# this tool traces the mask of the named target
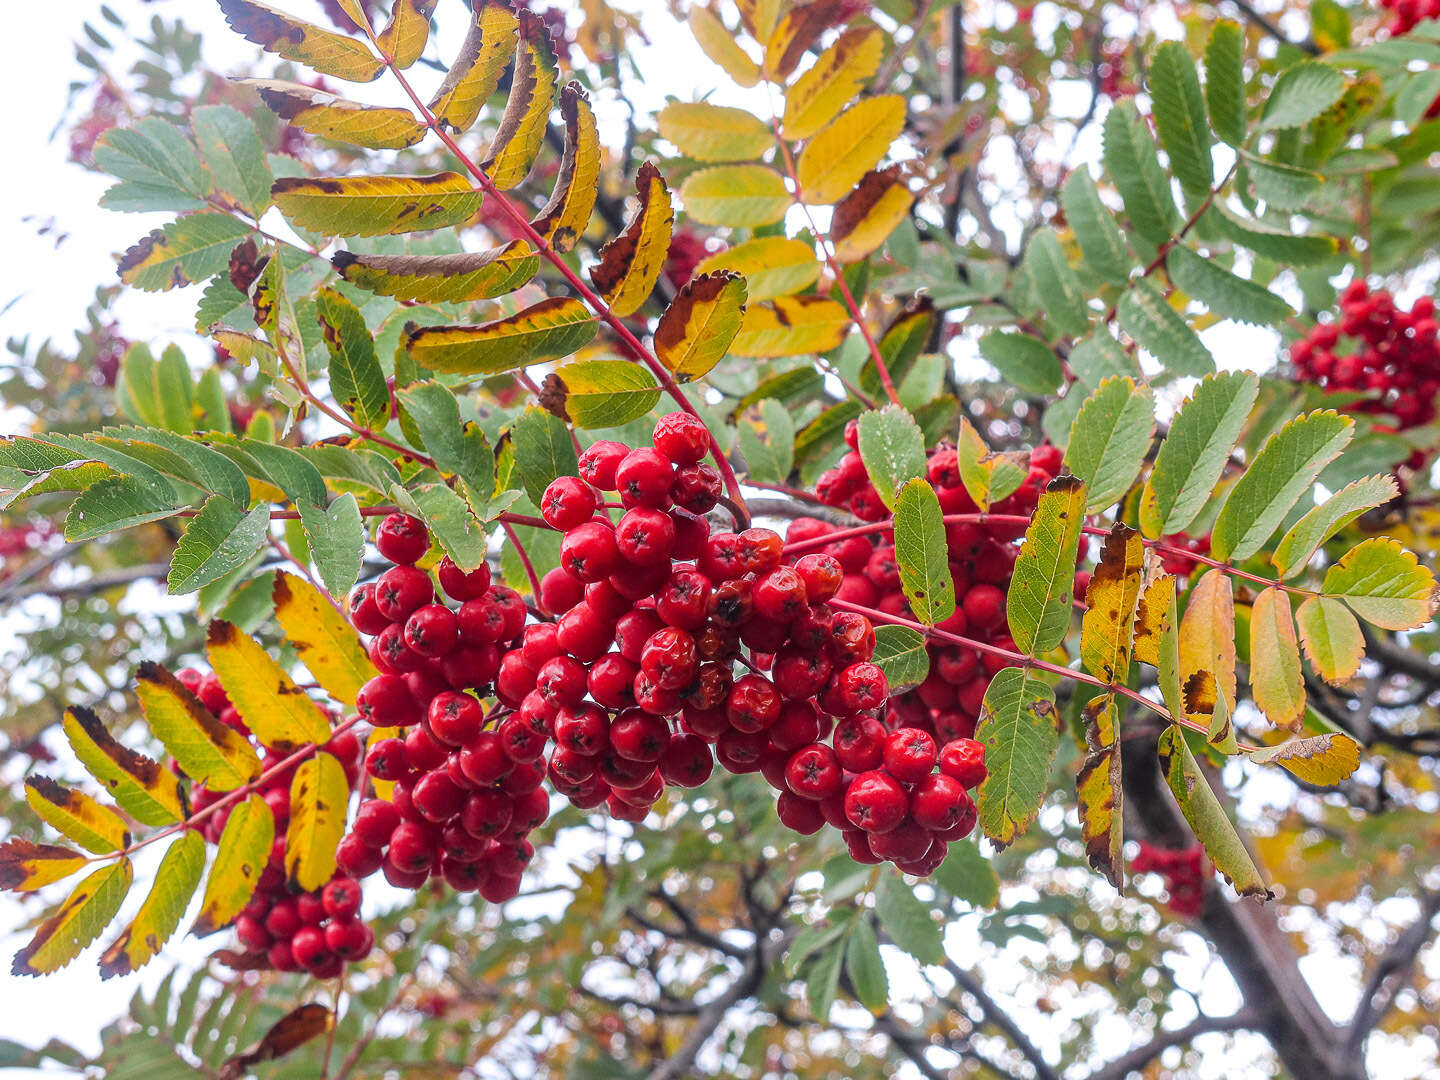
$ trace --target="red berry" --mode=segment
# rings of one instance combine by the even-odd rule
[[[623,443],[608,440],[595,442],[579,456],[578,469],[580,476],[595,487],[603,491],[616,491],[616,473],[620,463],[630,451]]]
[[[378,849],[388,844],[391,834],[400,823],[401,818],[399,812],[392,803],[378,798],[370,798],[361,803],[351,830],[351,835],[357,838],[368,847]]]
[[[641,652],[640,668],[660,689],[677,690],[688,686],[694,678],[699,663],[694,640],[690,634],[683,630],[667,626],[657,631],[648,639]]]
[[[690,733],[676,733],[669,737],[659,763],[660,773],[667,782],[682,787],[693,788],[707,780],[713,771],[714,759],[709,745],[698,735]]]
[[[491,572],[489,566],[482,562],[480,566],[470,572],[462,571],[447,554],[440,562],[437,569],[437,574],[442,590],[452,599],[462,602],[478,598],[486,593],[491,583]]]
[[[591,521],[578,526],[566,534],[562,541],[560,557],[562,567],[578,581],[587,582],[599,582],[609,577],[619,564],[619,552],[613,530],[603,523]]]
[[[768,678],[751,672],[735,680],[726,703],[726,711],[730,724],[738,731],[750,733],[761,732],[773,725],[779,717],[781,706],[780,695]]]
[[[879,770],[871,770],[856,777],[846,792],[845,801],[846,815],[854,825],[871,833],[883,833],[898,826],[908,812],[908,796],[900,783],[886,772]]]
[[[353,961],[362,959],[369,954],[374,943],[374,936],[369,927],[357,919],[350,918],[331,922],[324,930],[325,944],[329,952],[340,958]]]
[[[359,912],[362,895],[362,891],[358,882],[348,877],[336,877],[326,884],[321,894],[321,900],[325,914],[341,921],[354,918]]]
[[[616,472],[616,488],[626,505],[640,505],[662,509],[670,504],[669,492],[673,478],[674,470],[670,460],[657,450],[643,447],[629,451],[621,462]]]
[[[753,591],[754,609],[764,617],[773,621],[787,623],[792,621],[807,609],[808,603],[806,586],[801,575],[793,567],[781,566],[768,572],[756,582]]]
[[[458,626],[455,614],[442,604],[435,603],[425,605],[413,612],[405,623],[404,638],[406,646],[423,657],[434,659],[445,655],[453,649],[458,639]]]
[[[911,813],[918,824],[933,831],[942,831],[953,827],[961,818],[963,804],[969,799],[960,781],[942,772],[928,776],[918,783],[912,795]]]
[[[398,565],[412,565],[425,555],[430,545],[429,533],[423,522],[410,515],[397,512],[386,516],[376,530],[375,542],[381,556]]]
[[[348,600],[348,606],[351,622],[360,633],[373,635],[381,632],[390,622],[380,611],[375,601],[375,583],[366,583],[356,587],[351,593]],[[196,687],[190,687],[193,693],[201,680],[196,672]]]
[[[459,747],[471,741],[480,731],[484,722],[484,711],[479,701],[467,694],[448,691],[437,695],[431,702],[426,716],[431,734],[440,741],[450,746]]]
[[[832,598],[839,589],[844,577],[844,573],[839,561],[829,554],[822,552],[814,552],[800,557],[795,564],[795,570],[803,581],[808,601],[813,604],[822,603]]]
[[[985,761],[985,744],[969,738],[959,738],[946,743],[939,752],[938,759],[941,772],[957,780],[964,788],[974,789],[984,781],[988,773]]]
[[[411,565],[398,565],[383,573],[375,584],[375,603],[379,613],[392,622],[402,622],[415,610],[431,601],[434,595],[434,589],[429,575]]]
[[[590,520],[599,504],[594,488],[579,476],[561,476],[550,482],[543,494],[540,507],[542,517],[552,528],[562,531],[568,531]]]
[[[879,768],[883,762],[886,733],[884,726],[872,716],[863,715],[843,718],[835,726],[832,743],[840,763],[845,770],[852,773],[860,773]]]
[[[415,724],[420,718],[414,700],[403,678],[392,674],[381,674],[370,679],[358,691],[356,699],[356,710],[364,720],[376,727],[394,727]]]
[[[620,553],[627,561],[639,566],[652,566],[669,558],[675,543],[675,525],[667,513],[645,506],[637,506],[625,512],[615,530],[615,540]]]
[[[330,956],[326,944],[324,931],[315,926],[305,926],[296,932],[290,942],[291,950],[296,962],[308,969],[313,969],[324,963]]]
[[[584,586],[561,567],[555,567],[546,573],[541,579],[539,602],[541,608],[548,614],[559,615],[579,603],[584,597]]]
[[[836,684],[839,699],[850,712],[874,710],[884,703],[889,693],[888,681],[883,670],[873,663],[862,661],[848,666],[839,673]]]
[[[782,791],[777,801],[776,808],[777,816],[782,823],[792,830],[803,835],[814,835],[826,822],[817,802],[800,797],[788,791]]]
[[[670,496],[675,505],[694,514],[706,514],[717,505],[723,489],[719,472],[711,466],[701,463],[677,468],[671,483]]]
[[[704,423],[699,417],[687,412],[677,411],[666,415],[657,422],[653,435],[653,445],[675,465],[689,465],[699,462],[709,450],[710,442],[709,432]]]
[[[993,584],[974,585],[964,596],[962,604],[965,616],[971,626],[986,629],[992,629],[1004,623],[1006,606],[1006,593]]]
[[[820,743],[814,743],[799,750],[789,757],[785,770],[785,780],[789,790],[806,799],[820,800],[839,790],[843,782],[843,772],[835,753],[830,747]]]
[[[937,753],[934,739],[926,732],[917,728],[901,728],[887,735],[883,754],[884,768],[899,781],[908,784],[916,784],[931,774],[936,761]]]

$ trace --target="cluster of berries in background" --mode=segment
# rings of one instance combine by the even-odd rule
[[[380,871],[393,886],[415,890],[436,875],[458,890],[477,891],[494,902],[513,897],[534,850],[526,836],[549,816],[549,798],[541,787],[544,769],[537,761],[542,744],[520,718],[487,715],[481,703],[502,671],[504,654],[520,644],[528,611],[518,592],[492,581],[488,565],[466,573],[445,557],[436,568],[441,598],[429,573],[415,565],[430,551],[430,533],[418,519],[397,512],[382,520],[375,537],[379,555],[394,564],[374,581],[356,587],[348,604],[354,626],[369,637],[368,652],[378,672],[357,694],[356,711],[376,729],[365,757],[366,774],[383,785],[389,797],[364,800],[336,855],[341,871],[360,879]]]
[[[1157,873],[1163,877],[1166,893],[1165,905],[1175,914],[1184,918],[1193,918],[1199,915],[1203,907],[1205,895],[1205,885],[1213,873],[1208,866],[1203,847],[1198,843],[1184,848],[1176,849],[1160,847],[1141,841],[1137,855],[1131,861],[1132,873]]]
[[[1013,650],[1006,619],[1007,591],[1024,526],[1016,523],[963,521],[946,524],[950,568],[957,610],[938,627],[945,632]],[[931,641],[929,674],[915,691],[891,699],[889,723],[923,729],[940,741],[973,737],[986,688],[1006,661],[973,648]],[[787,544],[830,553],[841,565],[844,575],[837,599],[893,615],[912,617],[901,586],[892,533],[848,537],[826,544],[824,538],[840,528],[815,519],[798,519],[789,526]],[[859,456],[857,433],[853,426],[845,432],[850,451],[817,481],[817,494],[830,505],[843,506],[867,520],[875,520],[870,511],[872,500],[884,510]],[[989,508],[992,514],[1029,516],[1041,493],[1059,470],[1064,456],[1057,447],[1042,445],[1031,452],[1029,475],[1017,490]],[[955,449],[941,447],[930,454],[926,471],[944,514],[976,515],[978,508],[961,482]],[[1083,595],[1085,580],[1077,581],[1077,593]]]
[[[1380,0],[1380,6],[1388,10],[1392,13],[1389,31],[1392,35],[1400,35],[1408,33],[1421,21],[1440,18],[1440,0]]]
[[[1362,393],[1366,398],[1347,408],[1395,417],[1395,429],[1403,430],[1427,424],[1437,416],[1436,398],[1440,391],[1440,347],[1434,301],[1426,297],[1418,298],[1408,311],[1400,308],[1387,290],[1370,291],[1363,280],[1355,280],[1342,292],[1338,319],[1316,325],[1307,336],[1293,343],[1289,354],[1299,376],[1330,391]]]
[[[318,978],[337,978],[346,963],[364,959],[374,946],[374,933],[359,916],[362,890],[357,880],[337,872],[324,887],[310,891],[291,891],[285,876],[286,829],[290,814],[290,788],[298,762],[267,776],[259,790],[274,819],[275,837],[267,864],[259,876],[253,895],[234,920],[235,936],[245,954],[244,967],[289,972],[305,971]],[[214,675],[187,668],[177,672],[177,678],[213,715],[249,739],[253,737]],[[322,748],[340,761],[352,792],[360,780],[362,746],[352,730],[339,731]],[[209,815],[198,827],[207,843],[218,844],[233,807],[228,805]],[[225,795],[196,784],[191,793],[192,809],[200,812]],[[262,764],[267,774],[285,758],[284,754],[262,747]]]

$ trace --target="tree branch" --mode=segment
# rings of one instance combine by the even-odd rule
[[[1260,1017],[1246,1009],[1224,1017],[1202,1017],[1180,1028],[1159,1033],[1149,1042],[1128,1051],[1089,1075],[1088,1080],[1124,1080],[1130,1073],[1141,1069],[1168,1048],[1186,1045],[1199,1035],[1214,1032],[1231,1032],[1254,1029],[1260,1026]]]
[[[976,1001],[986,1020],[995,1025],[1023,1055],[1035,1071],[1037,1080],[1060,1080],[1059,1074],[1049,1065],[1038,1049],[1008,1013],[1003,1009],[986,993],[978,979],[966,972],[947,957],[944,965],[946,970],[956,982],[957,986]]]
[[[1319,47],[1312,41],[1307,40],[1298,42],[1290,39],[1275,22],[1259,11],[1251,4],[1242,0],[1231,0],[1232,6],[1236,8],[1246,20],[1261,30],[1267,35],[1279,43],[1293,47],[1313,56],[1319,54]]]
[[[1351,1053],[1359,1057],[1367,1037],[1392,1006],[1396,995],[1408,979],[1419,951],[1430,939],[1432,932],[1431,924],[1440,912],[1440,890],[1424,890],[1420,896],[1420,916],[1401,933],[1379,960],[1367,981],[1347,1034],[1347,1044]]]

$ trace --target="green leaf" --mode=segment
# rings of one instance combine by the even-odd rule
[[[783,179],[775,170],[763,165],[721,165],[692,172],[681,187],[680,196],[686,214],[699,223],[751,228],[773,224],[781,220],[792,204],[792,199]]]
[[[326,508],[303,501],[297,504],[303,530],[310,547],[310,555],[327,590],[335,597],[344,597],[358,579],[361,570],[365,540],[364,525],[354,493],[348,492],[339,496]]]
[[[485,559],[489,542],[485,530],[472,514],[465,500],[443,483],[431,483],[407,491],[397,485],[392,490],[395,500],[403,509],[421,518],[444,550],[463,571],[475,570]]]
[[[949,618],[955,611],[954,583],[950,573],[946,535],[938,498],[926,479],[916,478],[906,482],[901,488],[894,507],[895,555],[904,594],[917,619],[932,626]]]
[[[1158,750],[1162,771],[1183,814],[1212,862],[1241,895],[1268,899],[1272,896],[1233,825],[1191,753],[1181,729],[1170,725],[1160,735]]]
[[[77,758],[89,773],[103,785],[120,808],[143,824],[161,826],[180,822],[186,815],[186,805],[175,774],[152,759],[121,744],[114,738],[92,711],[80,705],[65,710],[62,726],[67,739]]]
[[[920,684],[929,673],[929,655],[924,635],[909,627],[893,625],[875,626],[876,643],[872,661],[885,672],[892,696]]]
[[[1213,357],[1186,320],[1172,308],[1163,295],[1147,281],[1136,281],[1126,291],[1119,302],[1117,314],[1121,328],[1160,363],[1166,370],[1176,375],[1202,377],[1216,370]]]
[[[847,925],[843,923],[813,924],[805,927],[796,934],[787,951],[783,962],[782,969],[787,977],[794,977],[802,968],[806,960],[822,949],[838,940],[847,931]]]
[[[823,1021],[828,1015],[837,993],[840,973],[845,951],[845,942],[837,941],[813,959],[809,967],[806,982],[806,993],[812,1015]]]
[[[1328,259],[1338,250],[1338,243],[1332,236],[1296,235],[1285,229],[1278,229],[1255,220],[1241,218],[1222,205],[1215,205],[1210,212],[1219,231],[1234,243],[1242,245],[1258,255],[1297,267],[1310,266]]]
[[[1132,102],[1127,100],[1111,109],[1104,122],[1104,161],[1106,170],[1121,195],[1131,227],[1154,248],[1169,240],[1178,222],[1178,215],[1167,178],[1159,162],[1156,147],[1143,120]]]
[[[1090,314],[1079,280],[1062,251],[1058,237],[1052,228],[1042,227],[1033,233],[1026,248],[1022,265],[1028,275],[1037,294],[1045,298],[1044,312],[1047,319],[1061,334],[1076,336],[1084,334],[1089,326]]]
[[[194,591],[230,573],[246,563],[265,542],[270,522],[270,504],[264,503],[247,512],[223,497],[213,495],[190,521],[173,554],[168,579],[168,590],[172,595]]]
[[[1218,264],[1211,258],[1202,257],[1186,245],[1178,245],[1171,249],[1167,257],[1167,268],[1174,285],[1207,306],[1214,315],[1256,325],[1270,325],[1295,315],[1289,303],[1259,284],[1239,277]]]
[[[133,881],[133,868],[129,858],[120,858],[98,869],[82,880],[55,913],[40,924],[30,942],[16,954],[12,966],[11,975],[38,975],[51,973],[67,965],[106,928],[118,912]]]
[[[1228,372],[1205,377],[1181,406],[1157,454],[1141,506],[1141,524],[1146,535],[1152,538],[1184,531],[1204,507],[1221,474],[1258,393],[1258,378],[1249,372]]]
[[[973,841],[951,841],[946,859],[934,872],[933,879],[942,889],[956,899],[977,907],[995,907],[999,900],[999,880],[993,867]]]
[[[856,995],[863,1006],[878,1014],[887,1007],[889,988],[888,979],[875,932],[868,915],[863,912],[854,921],[846,940],[845,967]]]
[[[168,848],[157,869],[152,887],[130,925],[106,950],[98,963],[102,979],[133,973],[154,958],[176,930],[197,887],[206,862],[206,843],[200,832],[187,831]]]
[[[1366,477],[1351,483],[1308,512],[1291,526],[1277,546],[1271,560],[1282,579],[1303,569],[1317,549],[1343,528],[1369,510],[1384,504],[1397,497],[1400,491],[1393,475],[1385,474]]]
[[[1316,60],[1302,59],[1282,71],[1271,89],[1259,122],[1259,131],[1280,130],[1302,126],[1322,113],[1340,99],[1346,88],[1345,77],[1338,69]]]
[[[319,505],[327,501],[327,489],[319,470],[301,453],[291,448],[253,439],[245,439],[233,447],[256,467],[261,477],[280,489],[291,502],[307,501]],[[226,445],[217,443],[215,449],[226,450]]]
[[[345,411],[363,427],[382,431],[390,420],[391,401],[385,373],[376,354],[373,338],[359,309],[335,289],[325,287],[316,294],[316,313],[330,357],[328,370],[332,395]]]
[[[1116,224],[1112,213],[1103,203],[1087,168],[1076,168],[1060,190],[1061,203],[1068,223],[1074,233],[1088,267],[1108,284],[1121,285],[1127,283],[1132,265],[1131,257],[1122,233]]]
[[[441,471],[462,476],[477,476],[486,469],[488,447],[479,431],[472,425],[462,425],[457,398],[453,391],[438,382],[424,380],[397,390],[396,397],[417,427],[426,450],[434,459]]]
[[[1395,631],[1415,629],[1428,622],[1440,602],[1440,589],[1432,571],[1419,564],[1415,555],[1389,537],[1373,537],[1362,542],[1327,570],[1323,584],[1324,595],[1341,599],[1360,617],[1373,625]]]
[[[1094,390],[1105,380],[1114,376],[1128,376],[1137,381],[1142,378],[1139,366],[1132,354],[1126,351],[1109,332],[1101,330],[1075,343],[1071,348],[1067,359],[1067,363],[1079,382],[1087,389]]]
[[[136,343],[127,350],[121,362],[120,383],[120,404],[128,416],[141,423],[174,432],[189,433],[193,425],[192,413],[193,387],[190,370],[183,352],[176,346],[167,347],[157,361],[144,343]]]
[[[1086,502],[1086,484],[1076,476],[1062,476],[1051,482],[1041,496],[1016,561],[1007,599],[1007,619],[1012,638],[1021,652],[1033,657],[1057,647],[1064,639],[1070,624],[1074,571]]]
[[[133,212],[166,211],[186,211],[203,208],[211,188],[211,180],[189,141],[174,122],[148,115],[128,128],[114,127],[100,135],[93,149],[93,156],[98,167],[122,181],[107,190],[101,198],[101,205],[114,210]]]
[[[619,427],[644,417],[658,404],[661,392],[653,375],[642,365],[630,361],[601,359],[575,362],[561,367],[554,372],[565,390],[564,408],[575,428],[588,429]]]
[[[1027,675],[1024,669],[1012,667],[1003,669],[993,678],[986,692],[975,737],[986,745],[988,775],[978,791],[979,822],[986,836],[999,847],[1007,845],[1023,834],[1035,817],[1044,798],[1050,767],[1059,744],[1054,692],[1048,685]]]
[[[1065,459],[1072,473],[1086,483],[1089,493],[1087,512],[1098,513],[1123,496],[1138,476],[1150,447],[1155,425],[1153,396],[1149,386],[1137,386],[1128,376],[1104,380],[1082,405],[1072,426]]]
[[[225,105],[196,107],[190,114],[191,128],[206,164],[218,187],[233,197],[241,208],[258,220],[270,203],[270,189],[274,179],[262,143],[250,118],[236,109]]]
[[[1215,23],[1205,49],[1206,100],[1212,127],[1221,140],[1237,149],[1245,142],[1247,123],[1246,93],[1244,71],[1244,38],[1242,29],[1233,21],[1223,20]]]
[[[432,371],[477,376],[497,374],[573,354],[595,337],[599,325],[585,305],[575,298],[549,297],[508,316],[482,325],[426,326],[408,330],[403,339],[405,349],[417,364]]]
[[[963,485],[973,501],[984,512],[988,512],[990,506],[1011,494],[1023,484],[1029,473],[1029,453],[1022,451],[992,452],[968,418],[962,416],[956,444],[957,463]]]
[[[300,228],[326,236],[374,236],[444,228],[464,224],[481,208],[482,193],[472,188],[470,181],[459,173],[447,172],[425,176],[283,177],[275,181],[271,190],[275,203],[288,221]]]
[[[1303,601],[1295,613],[1295,620],[1306,655],[1315,671],[1329,683],[1338,684],[1353,677],[1364,658],[1365,643],[1362,631],[1354,615],[1339,601],[1325,596],[1310,596]]]
[[[1272,209],[1285,210],[1302,209],[1321,189],[1325,182],[1324,176],[1315,171],[1246,155],[1248,172],[1256,197],[1265,201]]]
[[[1052,349],[1042,340],[1025,333],[996,331],[987,334],[979,340],[979,350],[983,358],[996,368],[1007,381],[1022,391],[1038,395],[1053,395],[1063,381],[1063,371],[1059,360]]]
[[[227,269],[230,254],[240,239],[250,234],[252,228],[238,219],[225,213],[198,213],[179,219],[153,231],[122,254],[117,265],[121,282],[148,291],[162,291],[202,282]]]
[[[88,488],[72,502],[66,519],[65,538],[72,542],[77,542],[173,516],[181,509],[172,490],[167,493],[128,475],[116,475],[102,479]]]
[[[1206,120],[1205,104],[1194,62],[1185,46],[1178,41],[1163,42],[1155,51],[1148,72],[1148,83],[1153,105],[1153,114],[1161,142],[1170,160],[1171,168],[1184,187],[1190,192],[1207,193],[1214,181],[1209,132]]]
[[[881,928],[896,946],[924,965],[942,964],[945,958],[943,948],[942,927],[934,918],[931,909],[919,900],[898,873],[882,874],[875,892],[875,912]]]
[[[533,406],[527,408],[515,421],[511,430],[515,454],[516,471],[527,494],[535,505],[540,505],[544,490],[552,480],[563,475],[578,475],[578,459],[569,430],[562,421],[542,409]]]
[[[795,435],[793,421],[787,409],[775,399],[765,399],[757,407],[758,417],[753,414],[744,418],[738,426],[738,442],[750,479],[783,485],[793,466]]]
[[[714,105],[702,102],[690,103],[671,100],[659,113],[657,119],[659,134],[678,148],[683,155],[700,162],[735,162],[756,158],[774,146],[775,136],[767,124],[747,110]]]
[[[1268,440],[1244,474],[1232,488],[1212,527],[1211,552],[1217,559],[1240,562],[1259,551],[1299,499],[1313,485],[1321,470],[1342,451],[1353,435],[1354,421],[1328,409],[1296,417]]]
[[[859,452],[872,482],[887,508],[894,509],[896,496],[901,485],[908,480],[926,475],[926,458],[923,434],[911,414],[901,407],[892,404],[882,409],[863,412],[859,419]]]

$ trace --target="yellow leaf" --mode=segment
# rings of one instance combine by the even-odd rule
[[[1273,724],[1296,731],[1301,727],[1305,711],[1306,697],[1295,626],[1289,595],[1279,588],[1273,586],[1263,590],[1255,599],[1251,612],[1250,655],[1250,672],[1252,692],[1256,704]]]
[[[709,8],[697,2],[691,5],[689,13],[689,26],[694,37],[707,57],[721,68],[741,87],[752,87],[759,81],[760,73],[758,64],[739,47],[734,35]]]
[[[782,237],[761,237],[744,242],[708,257],[695,267],[697,275],[726,269],[745,276],[749,301],[759,301],[793,294],[809,287],[819,276],[820,264],[813,246],[799,240]]]
[[[465,303],[505,295],[526,284],[539,271],[539,257],[526,241],[516,240],[503,246],[482,252],[444,255],[371,255],[342,250],[332,256],[332,263],[344,279],[370,291],[405,301]]]
[[[727,271],[695,275],[680,291],[661,316],[654,335],[654,348],[657,359],[683,383],[702,377],[724,357],[740,328],[745,310],[747,288],[745,278]]]
[[[958,468],[964,488],[982,512],[987,512],[992,504],[1003,499],[1013,492],[1023,483],[1029,472],[1029,453],[1024,451],[992,452],[969,419],[962,416],[956,444]]]
[[[176,775],[150,758],[118,743],[91,710],[81,707],[72,707],[66,711],[62,727],[72,748],[87,771],[106,787],[111,796],[120,807],[143,824],[159,826],[178,822],[186,816],[187,809]]]
[[[481,165],[497,188],[507,191],[521,183],[529,173],[542,145],[558,77],[558,65],[549,31],[540,15],[523,8],[518,11],[520,40],[512,73],[510,94],[498,128]]]
[[[1180,627],[1180,664],[1182,672],[1209,671],[1215,675],[1228,700],[1235,701],[1237,692],[1235,640],[1235,621],[1232,586],[1229,577],[1219,570],[1211,570],[1202,576],[1192,589]]]
[[[198,885],[206,860],[206,844],[200,833],[188,830],[169,847],[158,868],[150,891],[130,925],[106,950],[99,962],[101,978],[130,974],[154,958],[175,931]]]
[[[1360,746],[1358,742],[1345,733],[1328,733],[1320,735],[1290,739],[1249,755],[1251,761],[1257,764],[1278,764],[1304,782],[1318,786],[1333,786],[1350,776],[1359,765]]]
[[[803,201],[814,204],[834,203],[850,193],[852,189],[880,160],[903,129],[905,117],[905,99],[899,95],[885,95],[865,99],[850,107],[807,142],[796,164],[796,172]]]
[[[1129,674],[1135,616],[1144,566],[1144,545],[1139,533],[1118,521],[1105,539],[1100,560],[1093,572],[1086,594],[1087,609],[1082,620],[1081,655],[1086,669],[1108,683],[1125,683]]]
[[[1357,672],[1365,653],[1365,643],[1361,629],[1353,614],[1339,601],[1332,598],[1310,596],[1302,602],[1295,615],[1301,642],[1313,668],[1327,682],[1338,684],[1347,680]]]
[[[0,844],[0,890],[20,892],[35,891],[66,877],[82,868],[87,862],[86,856],[64,846],[34,843],[16,836]]]
[[[430,18],[438,0],[394,0],[390,22],[378,36],[378,45],[383,54],[390,57],[396,67],[401,69],[408,68],[421,58],[428,40],[430,27]]]
[[[335,757],[322,751],[304,762],[297,768],[290,787],[290,818],[286,835],[285,866],[288,881],[293,889],[308,891],[322,887],[334,873],[336,849],[344,833],[349,789],[343,767]]]
[[[285,633],[286,640],[296,648],[300,659],[332,698],[344,704],[353,706],[359,689],[377,673],[358,635],[349,621],[316,587],[303,579],[284,571],[277,573],[273,588],[275,616]]]
[[[757,39],[765,42],[765,65],[767,73],[777,82],[784,82],[794,71],[806,53],[824,31],[849,16],[853,8],[844,0],[813,0],[791,7],[767,35],[762,27],[773,20],[778,4],[768,3],[769,11],[764,19],[757,18],[757,12],[753,10],[746,23],[751,23]],[[759,9],[760,4],[753,4],[751,9]]]
[[[1133,659],[1158,668],[1160,664],[1159,647],[1166,617],[1175,596],[1175,577],[1161,574],[1146,584],[1138,601],[1133,639]]]
[[[206,935],[228,924],[248,902],[269,859],[274,839],[275,818],[263,796],[256,793],[232,808],[221,835],[194,929],[197,935]]]
[[[479,210],[483,195],[462,175],[450,172],[424,176],[287,177],[276,180],[271,189],[277,207],[290,222],[309,231],[334,236],[371,236],[437,229],[465,223]]]
[[[428,106],[429,110],[442,125],[457,133],[465,131],[474,123],[486,101],[494,92],[515,48],[519,21],[506,0],[473,0],[473,18],[457,57]]]
[[[195,696],[167,670],[149,661],[140,664],[136,674],[136,691],[144,714],[152,731],[188,776],[214,791],[230,791],[258,777],[262,770],[260,759],[244,736],[212,715]]]
[[[732,344],[731,351],[740,356],[767,358],[826,352],[836,347],[843,341],[851,321],[848,313],[842,305],[825,297],[812,296],[783,297],[750,306],[746,311],[739,333]]]
[[[680,194],[687,215],[700,223],[740,227],[759,227],[781,221],[792,204],[792,199],[783,179],[775,170],[763,165],[723,165],[698,170],[690,174],[683,183]]]
[[[94,853],[111,853],[128,847],[131,835],[125,821],[112,809],[102,805],[86,794],[66,787],[43,775],[33,775],[25,778],[25,800],[37,816],[68,838]]]
[[[639,201],[636,211],[623,231],[601,249],[598,263],[589,269],[592,281],[615,315],[622,316],[634,314],[651,294],[669,251],[674,217],[669,192],[656,166],[649,160],[640,165],[636,180]]]
[[[744,28],[758,41],[766,41],[773,32],[779,18],[782,0],[736,0],[736,6],[739,10]]]
[[[785,136],[792,140],[803,140],[816,133],[856,96],[865,82],[874,75],[879,66],[883,51],[883,35],[877,27],[871,26],[847,29],[786,92],[783,124]]]
[[[1119,718],[1113,694],[1104,694],[1091,700],[1085,708],[1087,755],[1076,780],[1082,835],[1090,865],[1103,874],[1118,889],[1124,885],[1123,841],[1123,793]]]
[[[207,637],[207,652],[212,668],[240,716],[263,747],[286,754],[309,744],[323,744],[330,738],[330,721],[320,707],[301,690],[259,643],[228,622],[216,620],[211,622]]]
[[[571,251],[588,226],[597,200],[601,159],[601,151],[596,122],[588,97],[577,83],[571,82],[561,89],[560,109],[565,126],[565,146],[551,199],[530,224],[560,252]]]
[[[385,64],[363,43],[284,13],[254,0],[219,0],[220,7],[232,29],[266,51],[306,65],[323,74],[355,82],[371,82],[385,70]]]
[[[412,146],[423,138],[427,129],[406,109],[363,105],[298,83],[276,80],[248,79],[240,81],[254,87],[271,111],[294,126],[314,135],[373,149],[397,149]]]
[[[907,216],[915,199],[901,177],[901,166],[897,165],[867,173],[851,193],[836,204],[832,215],[830,231],[835,257],[842,262],[858,261],[878,248]]]
[[[671,100],[657,116],[659,134],[672,143],[687,157],[704,162],[734,162],[757,158],[773,145],[775,136],[771,129],[755,115],[744,109],[714,105],[703,102],[689,103]]]
[[[417,364],[432,371],[471,375],[490,375],[569,355],[589,342],[599,329],[584,302],[574,298],[550,297],[502,319],[478,326],[433,326],[414,329],[405,336],[403,343]]]
[[[118,911],[133,881],[133,869],[129,859],[121,858],[95,871],[83,879],[61,906],[39,926],[33,938],[15,957],[12,966],[12,975],[38,975],[51,973],[67,965],[103,931]]]

